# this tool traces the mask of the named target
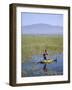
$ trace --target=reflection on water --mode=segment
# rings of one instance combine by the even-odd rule
[[[27,62],[23,63],[22,64],[22,69],[21,67],[22,71],[22,74],[21,72],[22,77],[26,77],[37,76],[50,76],[59,75],[63,75],[63,54],[61,53],[59,54],[57,54],[53,56],[49,56],[46,58],[55,59],[57,58],[57,63],[46,64],[46,70],[43,69],[45,64],[38,64],[37,62],[41,61],[42,59],[43,61],[43,56],[41,55],[36,55],[31,58],[33,59]]]

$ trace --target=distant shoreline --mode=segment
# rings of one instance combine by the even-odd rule
[[[22,35],[27,36],[59,36],[63,37],[63,34],[26,34],[22,33]]]

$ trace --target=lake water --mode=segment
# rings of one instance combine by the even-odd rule
[[[21,73],[22,77],[26,77],[37,76],[50,76],[59,75],[63,75],[63,53],[58,53],[60,54],[56,54],[52,56],[49,56],[46,58],[50,59],[48,58],[52,59],[56,59],[57,57],[57,62],[52,63],[50,64],[46,64],[47,71],[44,71],[43,68],[45,64],[40,64],[36,63],[43,60],[43,56],[41,55],[36,55],[31,58],[33,59],[27,62],[23,63],[22,64],[22,68],[21,66],[22,72]]]

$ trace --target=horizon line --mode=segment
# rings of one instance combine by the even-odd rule
[[[21,26],[23,25],[20,26],[23,27],[35,25],[41,24],[53,26],[59,27],[63,27],[64,26],[54,25],[43,23],[36,23],[34,24],[25,25]]]

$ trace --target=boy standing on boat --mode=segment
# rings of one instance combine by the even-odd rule
[[[45,60],[47,60],[47,57],[48,53],[46,49],[45,50],[43,54],[44,61]],[[46,63],[43,68],[43,70],[47,72]]]
[[[47,60],[47,57],[48,53],[46,49],[45,50],[43,54],[44,61],[45,60]]]

